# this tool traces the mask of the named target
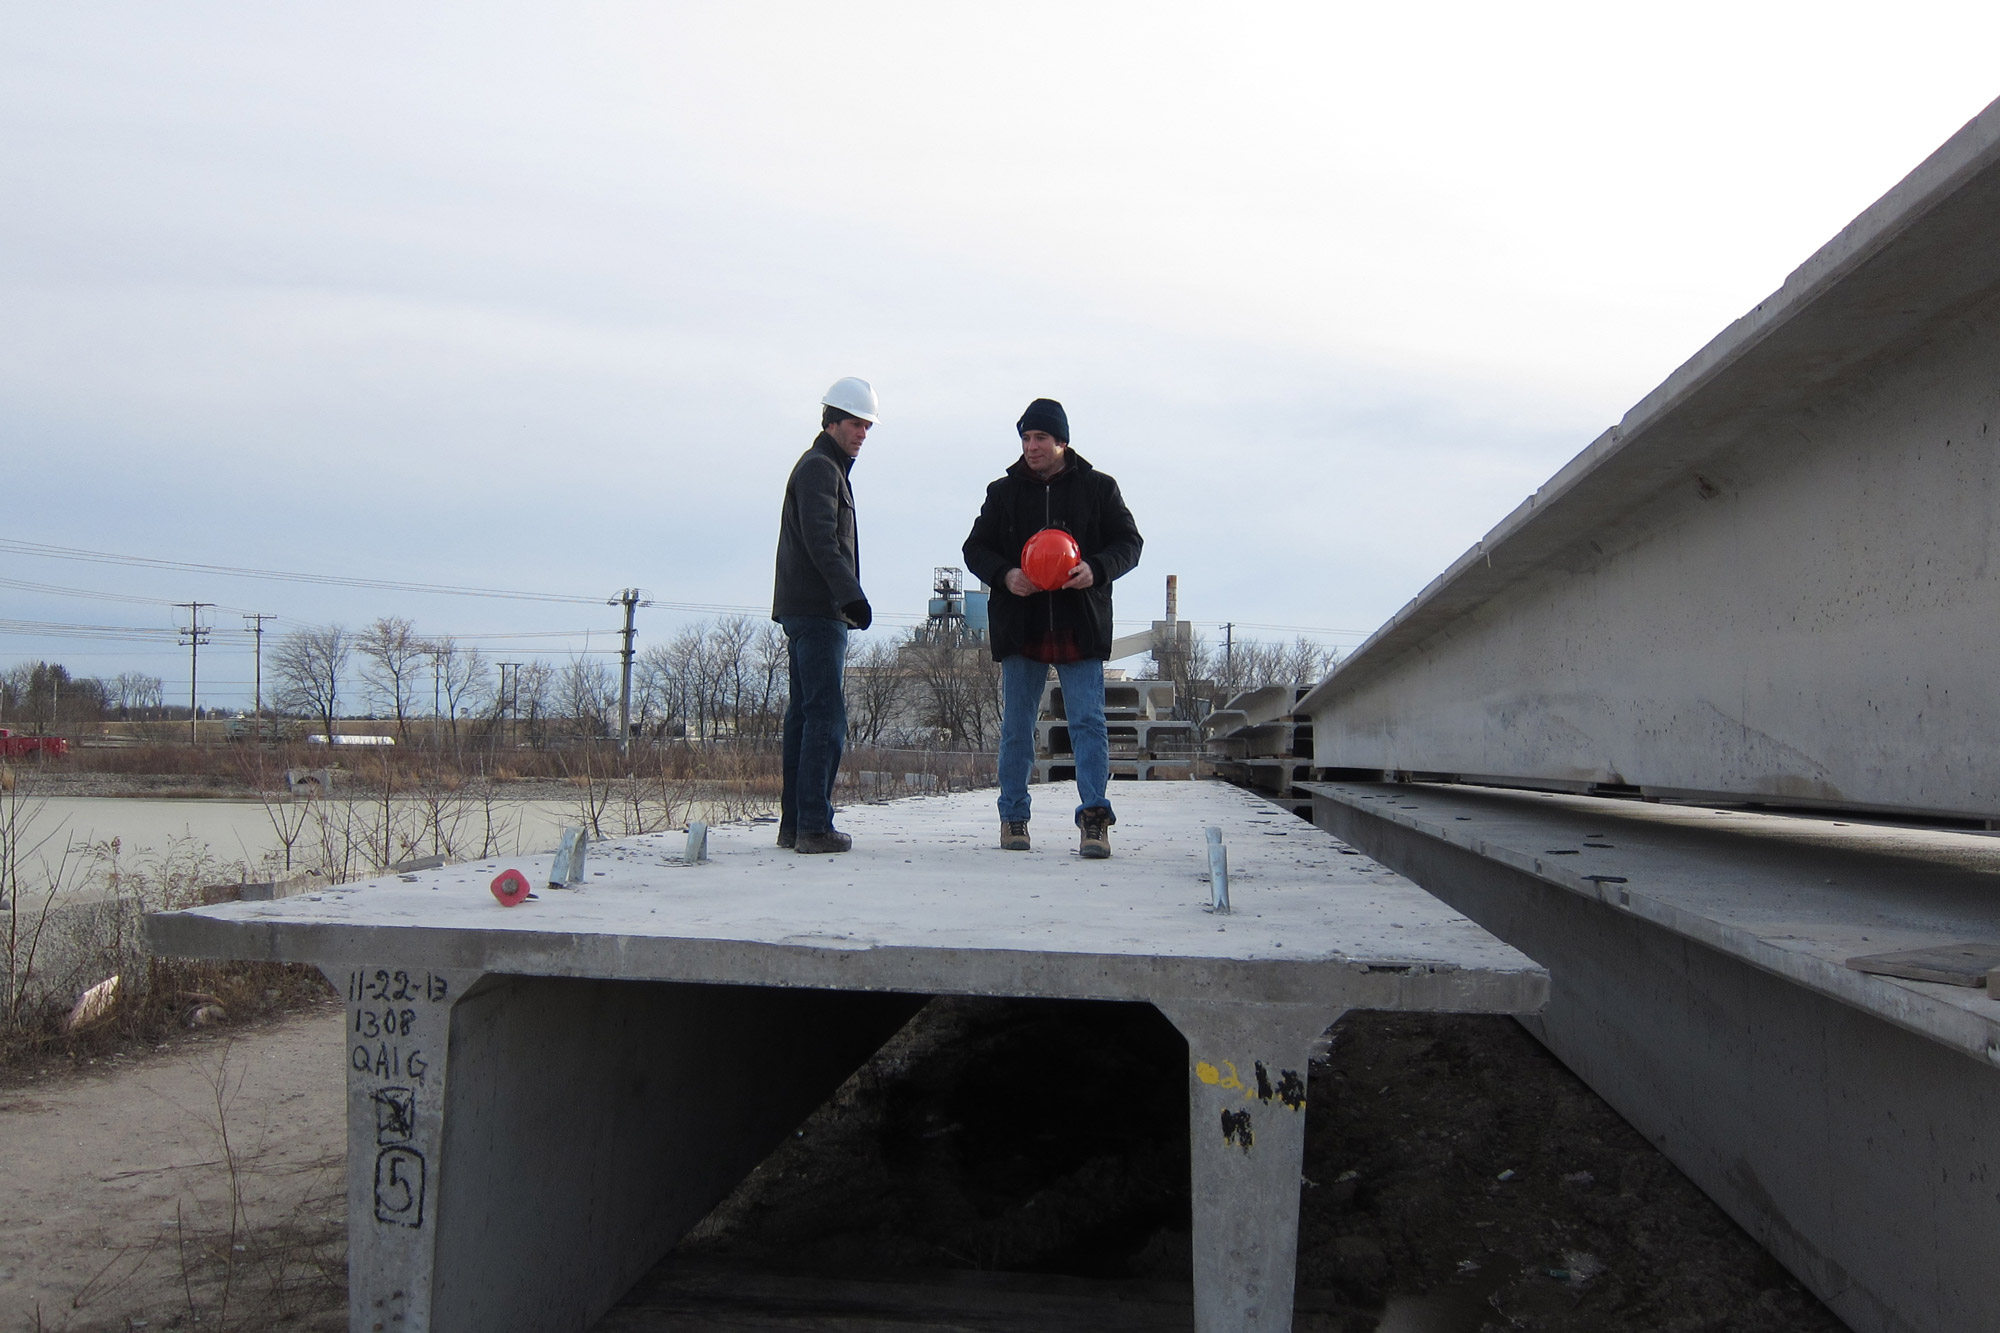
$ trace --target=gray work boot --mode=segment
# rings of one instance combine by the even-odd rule
[[[795,828],[789,828],[781,826],[778,831],[776,845],[782,849],[790,849],[795,847],[797,842],[797,832]]]
[[[794,849],[801,854],[841,853],[849,851],[853,843],[850,836],[837,830],[830,829],[819,833],[798,833]]]
[[[1002,850],[1015,851],[1027,851],[1031,849],[1027,820],[1002,820],[1001,825],[1001,834],[1000,845]]]
[[[1081,833],[1079,852],[1084,859],[1108,859],[1111,854],[1108,837],[1111,820],[1111,811],[1100,807],[1083,810],[1078,817],[1078,823]]]

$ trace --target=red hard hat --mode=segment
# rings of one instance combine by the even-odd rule
[[[1036,533],[1023,545],[1020,567],[1030,582],[1043,591],[1055,590],[1067,582],[1071,572],[1081,561],[1080,549],[1075,540],[1067,531],[1048,527]]]

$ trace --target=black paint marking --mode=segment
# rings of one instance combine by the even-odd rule
[[[1252,1146],[1253,1138],[1250,1113],[1246,1110],[1237,1111],[1224,1110],[1221,1114],[1221,1123],[1225,1144],[1238,1144],[1247,1155]]]
[[[350,973],[347,994],[349,1002],[370,1000],[403,1003],[421,1000],[439,1002],[447,998],[449,986],[445,978],[426,972],[415,974],[400,970],[378,969],[372,972],[356,971]]]
[[[1264,1064],[1260,1061],[1254,1063],[1256,1082],[1256,1096],[1267,1105],[1273,1097],[1273,1090]]]
[[[405,1053],[400,1046],[392,1046],[384,1043],[371,1050],[366,1044],[356,1045],[351,1052],[350,1065],[354,1071],[380,1078],[411,1078],[421,1081],[425,1080],[429,1063],[419,1049]]]
[[[1303,1110],[1306,1100],[1306,1086],[1297,1070],[1281,1070],[1281,1076],[1276,1093],[1283,1105],[1295,1111]]]
[[[376,1109],[378,1147],[409,1143],[414,1134],[414,1090],[406,1087],[389,1087],[375,1090],[372,1099]]]
[[[412,1009],[386,1008],[379,1010],[356,1007],[354,1011],[354,1029],[357,1035],[365,1039],[412,1035],[416,1022],[416,1012]]]
[[[374,1183],[375,1216],[378,1222],[421,1229],[423,1223],[427,1173],[425,1159],[413,1148],[405,1146],[383,1147],[377,1158]]]

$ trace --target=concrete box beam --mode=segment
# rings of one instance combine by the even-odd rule
[[[1991,688],[1991,664],[2000,654],[2000,565],[1985,556],[2000,531],[2000,393],[1991,370],[2000,356],[2000,103],[1988,108],[1568,464],[1335,669],[1300,706],[1315,719],[1316,764],[1330,770],[1451,774],[1471,780],[1607,786],[1928,814],[2000,819],[2000,694]]]
[[[2000,844],[1985,834],[1833,823],[1824,819],[1452,785],[1312,783],[1314,821],[1414,879],[1552,967],[1553,995],[1530,1029],[1855,1329],[1870,1333],[1923,1329],[2000,1330],[2000,1269],[1991,1261],[2000,1215],[2000,1004],[1986,990],[1863,975],[1843,965],[1848,956],[1993,936],[1992,885],[2000,871]]]
[[[349,999],[350,1324],[357,1330],[585,1329],[917,1009],[922,1001],[910,996],[352,967],[333,976]]]
[[[857,849],[843,856],[803,857],[771,847],[768,826],[713,830],[709,864],[686,865],[678,833],[593,847],[584,884],[503,909],[486,890],[502,862],[446,868],[268,903],[235,903],[149,917],[149,942],[163,954],[315,962],[349,995],[351,1327],[359,1333],[406,1329],[582,1330],[924,998],[945,993],[1153,1002],[1187,1035],[1196,1217],[1196,1327],[1204,1333],[1289,1329],[1308,1043],[1349,1008],[1532,1012],[1549,984],[1541,967],[1400,877],[1263,801],[1218,783],[1168,783],[1121,789],[1117,856],[1085,863],[1065,838],[1027,855],[999,852],[987,791],[846,811]],[[1230,844],[1234,914],[1209,913],[1204,827],[1215,825]],[[532,883],[546,884],[549,857],[519,863]]]
[[[1298,702],[1309,691],[1290,684],[1275,684],[1239,694],[1225,704],[1224,711],[1241,713],[1243,717],[1239,725],[1256,726],[1287,719],[1292,715]]]

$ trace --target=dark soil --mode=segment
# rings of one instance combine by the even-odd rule
[[[1454,1333],[1509,1329],[1652,1333],[1668,1330],[1841,1330],[1842,1324],[1624,1121],[1512,1020],[1492,1017],[1353,1013],[1335,1029],[1332,1051],[1311,1076],[1298,1282],[1358,1310],[1396,1313],[1381,1326]],[[936,1000],[681,1245],[678,1259],[832,1275],[947,1268],[1186,1281],[1191,1267],[1184,1042],[1150,1006],[1014,1000]],[[1375,1314],[1348,1318],[1350,1333],[1376,1328]]]

